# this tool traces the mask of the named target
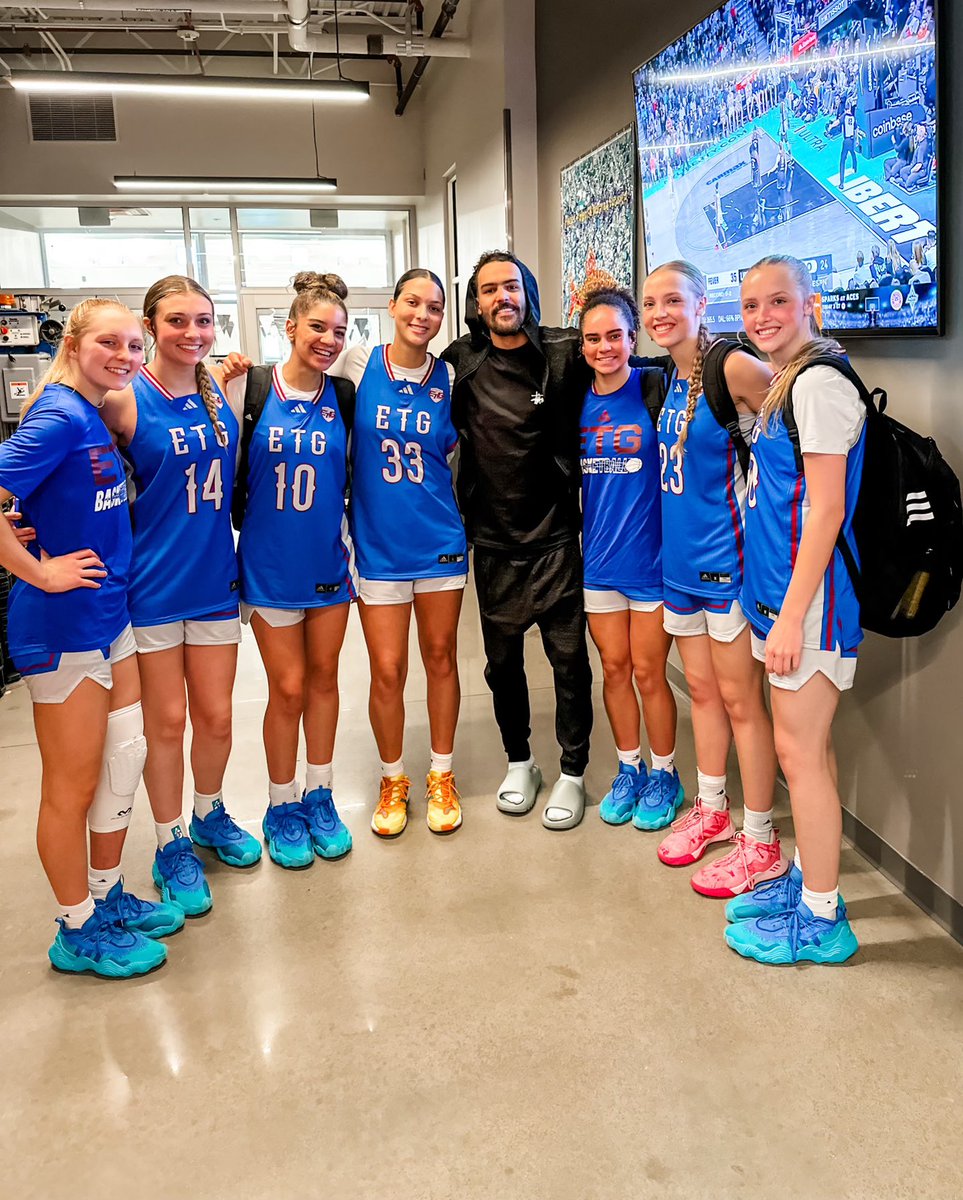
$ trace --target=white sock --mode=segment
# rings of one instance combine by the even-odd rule
[[[697,770],[698,788],[698,796],[702,801],[703,807],[723,812],[728,806],[728,799],[726,795],[726,775],[718,776],[711,776]]]
[[[183,817],[179,817],[168,823],[155,823],[155,831],[159,849],[163,849],[173,841],[186,836]]]
[[[301,795],[298,781],[295,779],[288,783],[278,784],[269,780],[269,803],[272,807],[287,803],[299,802]]]
[[[121,879],[121,867],[118,863],[114,868],[96,869],[88,866],[88,881],[90,893],[95,900],[104,899],[109,891]]]
[[[72,906],[61,906],[60,912],[68,929],[80,929],[95,911],[95,904],[92,896],[88,894],[87,898],[80,904]]]
[[[563,772],[561,772],[558,780],[566,780],[582,787],[584,783],[584,776],[582,775],[577,776]]]
[[[201,821],[212,813],[215,808],[223,807],[222,795],[220,791],[214,794],[210,795],[200,793],[195,790],[193,796],[193,812]]]
[[[674,763],[675,747],[667,756],[656,755],[653,751],[651,754],[652,767],[653,771],[660,770],[666,771],[671,773],[674,768]]]
[[[744,811],[743,830],[746,835],[757,841],[771,844],[774,838],[774,833],[772,821],[772,809],[763,812],[759,812],[745,808]]]
[[[527,760],[521,761],[515,761],[509,760],[508,765],[508,769],[522,768],[531,769],[535,764],[534,756],[530,755]]]
[[[430,750],[430,771],[437,773],[451,773],[453,766],[453,753],[444,754],[440,754],[433,749]]]
[[[793,861],[796,868],[801,874],[802,871],[802,865],[798,844],[795,848]]]
[[[618,759],[619,763],[632,766],[638,768],[641,763],[641,747],[635,748],[637,749],[625,751],[617,748]]]
[[[306,768],[306,777],[305,788],[308,793],[319,788],[331,789],[333,784],[333,763],[313,764],[307,761]]]
[[[827,892],[815,892],[808,889],[804,883],[802,889],[802,899],[814,916],[833,921],[836,917],[838,902],[838,887]]]
[[[381,761],[382,776],[388,778],[405,774],[404,762],[403,758],[399,758],[396,762],[387,762]]]

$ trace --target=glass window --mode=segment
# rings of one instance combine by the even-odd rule
[[[46,287],[40,238],[36,232],[24,229],[3,227],[3,212],[0,212],[0,286],[6,290],[41,288]]]

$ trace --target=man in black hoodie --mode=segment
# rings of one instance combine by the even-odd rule
[[[567,829],[579,824],[584,812],[584,781],[593,716],[590,667],[586,645],[580,543],[579,415],[590,374],[580,356],[577,330],[540,327],[537,284],[528,269],[509,252],[495,251],[481,256],[469,284],[465,314],[470,333],[453,342],[441,356],[456,368],[451,408],[460,440],[459,501],[474,554],[474,574],[487,662],[485,674],[510,767],[496,798],[501,811],[523,814],[533,807],[542,777],[530,750],[530,704],[524,666],[523,634],[536,624],[553,671],[556,697],[556,734],[562,750],[560,774],[541,817],[548,828]]]

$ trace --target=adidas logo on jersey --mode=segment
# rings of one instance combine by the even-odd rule
[[[400,389],[400,394],[409,395],[415,395],[415,390],[410,384],[406,384],[405,386]]]
[[[302,404],[297,404],[289,411],[293,414],[303,415],[307,411],[306,407]]]
[[[198,404],[194,401],[190,399],[187,399],[184,405],[184,411],[192,410],[196,410],[198,408]]]

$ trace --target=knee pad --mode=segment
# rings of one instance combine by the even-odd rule
[[[140,702],[109,714],[103,755],[102,770],[93,801],[88,813],[88,827],[94,833],[108,833],[126,829],[130,823],[134,796],[142,775],[147,753],[147,744],[143,732],[143,718]]]

